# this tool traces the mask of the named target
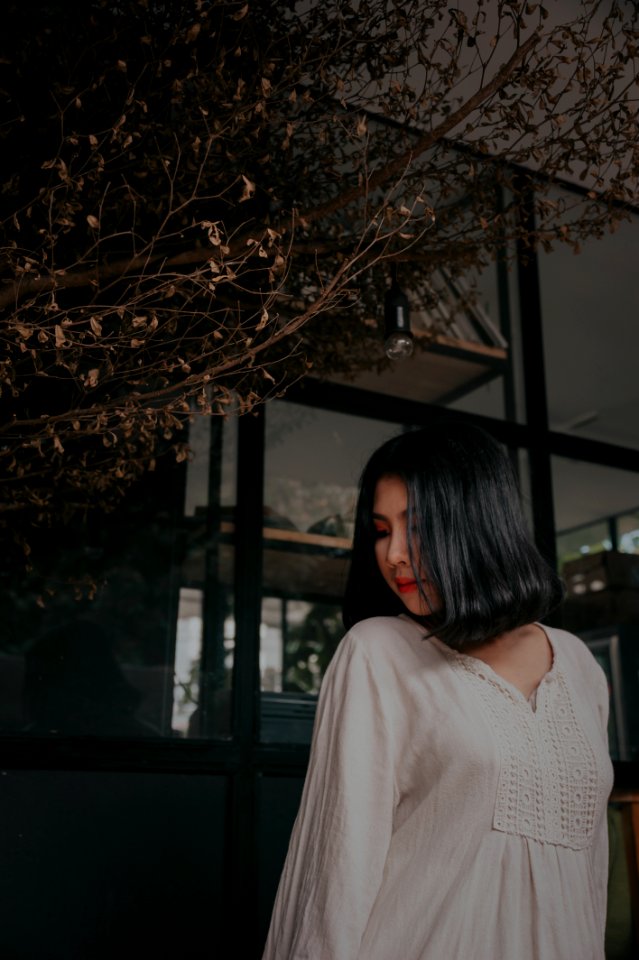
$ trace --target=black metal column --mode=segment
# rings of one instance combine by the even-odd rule
[[[508,344],[507,359],[507,365],[502,380],[502,384],[505,420],[515,421],[517,417],[515,387],[513,351],[512,346],[512,325],[510,303],[509,273],[507,264],[508,252],[506,241],[502,240],[498,246],[496,261],[499,313],[501,331]],[[503,217],[505,207],[503,186],[496,185],[496,211],[499,216]],[[502,226],[502,236],[505,231]]]
[[[219,417],[211,417],[210,428],[209,467],[206,530],[205,579],[203,611],[203,639],[201,665],[200,720],[201,735],[208,738],[220,736],[226,731],[221,728],[215,701],[224,685],[224,624],[226,613],[226,599],[227,589],[220,579],[220,544],[221,514],[220,495],[222,470],[224,421]]]
[[[517,244],[517,269],[525,403],[529,440],[530,481],[535,541],[539,550],[552,566],[556,567],[556,539],[551,464],[548,442],[548,415],[538,259],[535,249],[519,237]],[[530,235],[535,227],[533,190],[531,186],[520,184],[523,193],[519,208],[519,222],[525,233]]]
[[[238,423],[237,495],[235,518],[235,609],[236,633],[233,696],[233,731],[240,755],[239,771],[232,777],[229,798],[229,821],[227,870],[229,899],[228,924],[234,924],[229,941],[234,956],[252,958],[257,951],[256,924],[251,920],[257,915],[257,870],[255,784],[254,750],[259,731],[259,658],[261,607],[264,447],[264,410],[260,408],[259,413],[241,416]],[[246,924],[238,924],[237,918],[251,918]]]

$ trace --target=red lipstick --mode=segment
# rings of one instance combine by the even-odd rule
[[[417,591],[418,587],[417,581],[411,578],[397,577],[395,581],[397,588],[400,593],[407,593]]]

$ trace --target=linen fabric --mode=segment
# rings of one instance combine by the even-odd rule
[[[607,740],[609,696],[606,676],[582,640],[566,631],[541,625],[553,649],[553,663],[531,700],[481,660],[453,650],[406,615],[370,618],[355,625],[343,638],[326,672],[320,693],[306,781],[274,907],[263,960],[604,960],[608,844],[606,808],[613,778]]]

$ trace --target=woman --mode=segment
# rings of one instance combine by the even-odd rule
[[[363,474],[357,512],[352,565],[344,603],[346,633],[326,673],[319,700],[308,774],[275,904],[264,960],[604,960],[607,860],[606,806],[613,779],[607,747],[608,688],[605,675],[579,637],[538,623],[562,598],[561,583],[528,539],[509,457],[487,433],[461,423],[445,422],[391,439],[373,454]]]

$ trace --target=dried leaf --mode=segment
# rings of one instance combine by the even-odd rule
[[[99,222],[98,218],[93,215],[89,214],[86,219],[90,227],[94,229],[99,229]]]
[[[242,179],[244,182],[244,186],[242,194],[240,198],[240,202],[243,202],[252,198],[255,192],[256,186],[254,182],[250,180],[244,175],[242,175]]]

